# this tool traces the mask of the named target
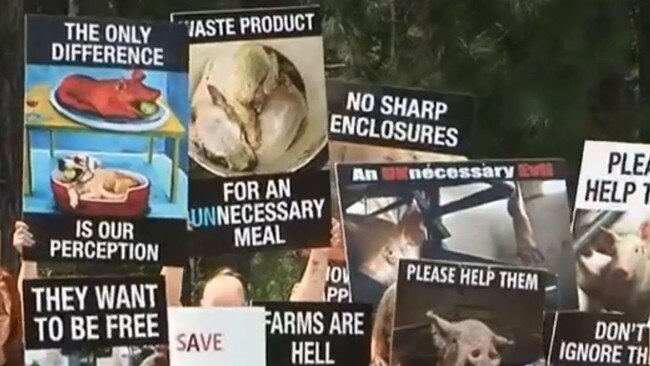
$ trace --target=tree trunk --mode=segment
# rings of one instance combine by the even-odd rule
[[[23,28],[23,0],[4,0],[0,17],[0,236],[0,262],[10,270],[15,272],[18,263],[16,254],[13,249],[11,240],[14,222],[20,215],[20,210],[22,179],[21,175],[23,130]]]

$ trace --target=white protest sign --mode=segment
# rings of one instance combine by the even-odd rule
[[[632,209],[643,209],[648,207],[650,203],[650,145],[643,144],[596,141],[585,141],[575,204],[576,209],[626,211]]]
[[[211,366],[215,365],[226,366],[266,366],[266,335],[265,310],[261,307],[237,307],[219,308],[187,307],[185,308],[169,308],[169,337],[170,359],[172,365]]]

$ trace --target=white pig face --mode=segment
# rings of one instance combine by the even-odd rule
[[[613,291],[621,291],[628,290],[636,282],[645,275],[649,259],[648,242],[635,233],[622,235],[617,234],[609,230],[603,230],[598,241],[594,247],[594,250],[602,254],[609,255],[611,259],[607,267],[608,274],[605,279]]]
[[[432,334],[434,345],[439,352],[438,366],[499,366],[501,362],[501,353],[505,347],[513,345],[512,341],[502,336],[495,334],[489,327],[479,320],[468,319],[457,322],[450,322],[429,311],[426,315],[431,319],[432,329]]]

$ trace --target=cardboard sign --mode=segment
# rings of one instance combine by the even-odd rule
[[[338,304],[287,302],[255,302],[254,305],[266,307],[267,345],[267,365],[286,366],[331,365],[343,366],[348,365],[368,365],[370,361],[370,332],[371,306],[363,304]]]
[[[75,350],[99,347],[167,344],[167,309],[164,278],[160,276],[138,276],[140,277],[64,278],[32,279],[24,281],[23,299],[25,319],[25,350],[34,350],[50,348],[64,348],[70,350]]]
[[[559,160],[488,160],[457,162],[372,164],[338,164],[337,169],[341,215],[343,219],[353,301],[377,304],[387,288],[397,280],[397,263],[399,259],[439,259],[508,264],[524,264],[540,266],[549,270],[547,301],[547,309],[572,309],[578,306],[569,230],[569,208],[567,200],[564,163]]]
[[[186,307],[186,308],[169,308],[169,327],[170,365],[183,365],[206,366],[214,365],[235,366],[241,365],[266,366],[266,341],[265,312],[263,308],[252,307],[240,308],[222,308]]]
[[[327,86],[330,146],[330,158],[333,163],[363,163],[435,161],[453,161],[466,160],[460,154],[464,153],[470,144],[470,133],[475,121],[475,99],[470,95],[376,85],[350,83],[337,80],[328,80]],[[324,299],[329,302],[347,302],[351,301],[348,269],[344,254],[330,258]],[[332,185],[333,219],[340,221],[338,204],[338,193],[335,181]],[[456,140],[451,144],[444,143],[446,133]]]
[[[26,21],[25,126],[23,208],[24,218],[35,236],[35,248],[25,251],[25,259],[43,261],[165,263],[179,265],[184,261],[187,203],[187,159],[185,155],[187,130],[190,113],[187,103],[187,34],[180,25],[129,20],[27,15]]]
[[[193,254],[200,256],[214,256],[228,252],[307,248],[328,245],[331,222],[328,213],[330,195],[325,183],[329,180],[328,163],[325,86],[320,8],[316,6],[181,13],[171,14],[172,21],[186,25],[190,38],[190,85],[194,118],[190,128],[189,154],[192,162],[190,173],[190,223],[192,227]],[[303,232],[310,232],[309,239],[295,233],[299,225]],[[227,194],[233,187],[237,188],[237,196]],[[262,190],[277,187],[277,194]],[[249,225],[253,220],[262,224]]]
[[[635,322],[621,314],[607,313],[585,313],[577,312],[553,312],[545,315],[545,319],[550,326],[550,332],[544,335],[548,340],[547,365],[558,366],[571,366],[632,365],[648,365],[649,360],[648,339],[648,328],[645,322]]]
[[[401,260],[399,267],[398,281],[388,290],[394,293],[392,299],[395,303],[392,339],[391,362],[406,366],[423,364],[467,364],[474,362],[509,365],[524,365],[536,362],[543,358],[541,350],[545,285],[545,271],[527,268],[472,264],[459,262],[416,260]]]
[[[647,321],[650,316],[650,269],[646,254],[650,247],[650,211],[647,204],[647,159],[650,155],[650,145],[597,141],[586,141],[577,190],[573,224],[574,246],[578,284],[585,296],[581,297],[580,308],[620,312],[637,321]]]

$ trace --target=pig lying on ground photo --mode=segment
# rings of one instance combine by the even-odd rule
[[[609,227],[600,226],[594,234],[587,238],[585,244],[576,252],[576,263],[580,302],[580,311],[618,311],[641,321],[647,321],[650,315],[650,216],[646,213],[633,213],[627,212]],[[594,211],[578,211],[574,225],[574,236],[579,237],[594,225],[598,212]]]

